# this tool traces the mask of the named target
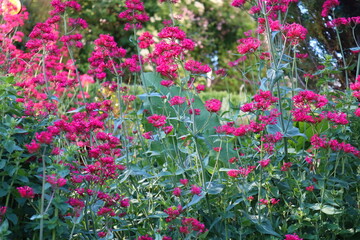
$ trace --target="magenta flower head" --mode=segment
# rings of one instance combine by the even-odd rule
[[[184,186],[188,184],[189,180],[187,179],[180,179],[179,181],[183,186],[184,184]]]
[[[172,192],[174,196],[178,196],[177,197],[181,196],[181,192],[182,192],[180,188],[179,187],[175,187],[177,188],[174,188],[173,192]]]
[[[35,194],[32,188],[28,186],[24,186],[22,187],[18,187],[17,189],[19,193],[22,198],[32,198],[30,199],[34,198]]]
[[[231,6],[240,8],[241,7],[245,4],[247,0],[233,0],[231,4]]]
[[[296,233],[292,234],[289,234],[285,235],[285,239],[283,240],[303,240],[303,239],[299,237]]]
[[[261,167],[265,167],[269,165],[270,161],[270,159],[263,159],[265,160],[260,160],[259,163]]]
[[[218,112],[221,108],[222,104],[220,100],[216,99],[211,99],[206,101],[205,100],[205,105],[204,105],[206,109],[210,112]]]
[[[155,114],[147,118],[148,122],[154,126],[154,127],[158,128],[166,124],[166,118],[167,120],[166,116],[162,115],[159,115]]]
[[[195,185],[192,185],[191,187],[191,191],[190,189],[192,195],[200,195],[202,191],[201,189],[202,188]]]

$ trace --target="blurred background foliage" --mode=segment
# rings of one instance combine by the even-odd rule
[[[229,67],[228,63],[236,60],[240,57],[237,53],[236,48],[238,39],[245,37],[244,32],[256,28],[256,21],[246,12],[251,6],[250,2],[242,9],[230,7],[231,0],[182,0],[172,9],[180,27],[186,32],[188,37],[196,41],[197,45],[195,51],[191,52],[191,58],[209,64],[215,70],[227,68],[227,78],[219,78],[215,77],[211,83],[211,90],[222,91],[228,91],[236,93],[246,90],[251,90],[251,83],[259,81],[256,72],[258,68],[255,64],[259,58],[251,56],[245,61],[234,67]],[[301,47],[300,53],[309,53],[309,58],[301,60],[301,67],[303,73],[315,74],[315,66],[321,65],[321,60],[327,54],[332,56],[335,62],[342,66],[341,54],[334,29],[326,28],[324,22],[331,19],[323,19],[320,14],[323,1],[304,0],[291,5],[287,18],[287,22],[297,22],[309,29],[308,40]],[[85,74],[88,67],[87,59],[90,55],[93,48],[92,42],[101,34],[108,34],[113,35],[118,44],[129,51],[129,56],[135,51],[130,41],[132,32],[127,32],[123,30],[124,23],[117,16],[123,9],[125,0],[77,0],[84,7],[79,16],[88,22],[89,28],[83,32],[85,36],[85,47],[77,52],[78,63],[81,71]],[[155,35],[163,27],[162,20],[170,19],[168,5],[156,0],[144,0],[145,8],[151,19],[141,31],[148,31]],[[51,8],[49,0],[22,0],[30,13],[30,18],[26,28],[27,34],[37,22],[43,22],[48,16],[48,12]],[[360,0],[340,0],[341,4],[335,12],[336,17],[345,17],[360,16]],[[340,34],[346,57],[352,57],[350,48],[357,46],[349,27],[340,27]],[[340,83],[345,83],[343,73],[339,72],[333,76]],[[360,43],[360,26],[354,30]],[[354,70],[349,74],[352,80],[355,74]],[[316,77],[310,85],[315,88]],[[300,75],[300,81],[304,82],[304,78]],[[356,55],[352,59],[356,61]],[[351,67],[355,67],[354,63]]]

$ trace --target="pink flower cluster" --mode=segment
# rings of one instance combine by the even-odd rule
[[[171,207],[164,210],[164,212],[169,216],[166,218],[166,222],[170,222],[174,220],[178,217],[180,216],[180,215],[183,211],[183,209],[181,205],[176,206],[178,207]]]
[[[106,78],[107,74],[106,73],[106,69],[112,72],[117,71],[114,73],[120,75],[123,73],[121,64],[118,62],[120,58],[124,58],[126,54],[126,50],[122,48],[117,46],[117,44],[112,36],[108,35],[100,34],[99,38],[94,41],[95,46],[94,50],[91,55],[91,56],[88,60],[91,66],[91,70],[89,70],[89,74],[94,74],[98,79],[102,79]]]
[[[246,168],[240,167],[237,169],[233,169],[228,171],[227,174],[229,176],[233,178],[238,178],[240,176],[245,178],[246,177],[252,172],[255,170],[256,166],[249,166]]]
[[[166,123],[167,116],[155,114],[147,118],[148,122],[154,126],[154,127],[158,128],[164,126]]]
[[[306,38],[307,32],[308,32],[306,28],[301,25],[296,23],[291,23],[293,24],[288,24],[284,26],[283,25],[282,31],[284,35],[285,39],[289,40],[292,45],[298,45],[301,40],[305,40]]]
[[[245,4],[247,0],[233,0],[231,4],[233,7],[238,7],[239,8]]]
[[[141,29],[142,28],[142,24],[150,20],[150,19],[146,12],[145,13],[144,3],[140,0],[126,0],[125,3],[126,10],[122,12],[118,15],[118,17],[127,21],[125,25],[124,30],[128,31],[135,28],[137,29]]]
[[[336,7],[336,6],[340,5],[340,4],[339,0],[327,0],[323,3],[322,8],[321,16],[323,17],[327,17],[328,16],[331,9]]]
[[[264,91],[260,90],[258,94],[254,95],[253,100],[251,103],[244,104],[240,109],[244,112],[253,112],[257,110],[265,111],[269,109],[271,105],[277,102],[278,100],[279,99],[273,96],[272,95],[270,91]]]
[[[49,174],[46,178],[46,181],[52,185],[52,187],[56,189],[56,188],[63,187],[65,184],[66,186],[67,181],[66,179],[59,177],[58,177],[54,174],[50,175]]]
[[[0,209],[0,224],[1,224],[5,215],[7,211],[7,207],[5,206],[1,206]]]
[[[156,71],[165,77],[172,79],[176,78],[178,76],[177,69],[178,71],[177,59],[184,59],[185,52],[189,50],[190,51],[194,49],[195,43],[191,40],[187,38],[185,32],[177,27],[165,27],[159,32],[158,37],[162,39],[159,43],[155,44],[155,48],[153,52],[148,55],[149,59],[156,64]]]
[[[220,100],[216,99],[211,99],[204,102],[206,103],[204,105],[207,111],[212,112],[216,112],[220,111],[222,104]]]
[[[201,63],[193,60],[188,60],[185,64],[185,69],[193,74],[205,74],[211,71],[211,68],[207,65]]]
[[[179,227],[179,231],[184,234],[189,234],[193,231],[200,233],[202,233],[206,232],[205,225],[194,218],[192,218],[184,217],[181,222],[181,226]]]
[[[296,233],[292,234],[289,234],[285,235],[285,239],[283,240],[303,240],[303,239],[299,237]]]
[[[17,189],[19,193],[22,198],[29,198],[31,199],[35,197],[35,195],[34,191],[31,187],[27,186],[22,186],[24,187],[18,187]]]
[[[328,100],[325,96],[317,94],[311,91],[302,91],[293,97],[294,107],[292,110],[293,118],[294,121],[302,122],[317,123],[323,120],[324,119],[324,115],[319,114],[315,114],[314,110],[323,108],[328,102]]]
[[[138,43],[139,48],[144,49],[148,48],[149,47],[154,43],[153,36],[153,35],[148,32],[145,32],[141,34],[138,39],[139,42]]]
[[[250,38],[246,38],[238,40],[238,42],[241,44],[237,46],[237,49],[240,54],[244,54],[251,53],[255,52],[260,46],[261,45],[261,41],[259,39],[252,37],[248,37]]]
[[[359,158],[360,158],[360,151],[350,144],[342,142],[341,143],[339,142],[335,139],[328,140],[325,136],[320,137],[320,136],[316,134],[312,136],[310,140],[312,146],[316,149],[324,148],[327,149],[329,148],[333,150],[334,151],[343,151],[346,153],[352,154]]]
[[[356,98],[357,98],[358,101],[360,101],[360,76],[357,77],[359,78],[357,78],[355,83],[350,84],[351,91],[352,89],[353,91],[352,95]],[[355,112],[354,112],[356,116],[360,117],[360,106],[359,109],[358,107],[356,111],[355,109]]]

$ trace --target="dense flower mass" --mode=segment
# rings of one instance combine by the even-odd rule
[[[18,0],[0,0],[0,107],[2,120],[0,124],[0,167],[2,175],[0,217],[0,238],[24,239],[30,236],[40,239],[123,239],[156,240],[189,239],[258,238],[264,237],[264,231],[248,219],[258,219],[275,236],[289,240],[300,240],[309,236],[319,239],[356,236],[356,217],[359,213],[356,198],[358,159],[360,155],[357,132],[360,109],[360,77],[350,84],[358,70],[353,62],[360,50],[355,47],[342,57],[350,57],[339,75],[337,61],[315,59],[297,45],[307,39],[307,31],[301,24],[284,22],[284,16],[290,16],[289,5],[299,0],[230,0],[231,6],[249,8],[259,27],[246,32],[225,63],[215,55],[190,55],[197,45],[201,54],[211,39],[190,40],[185,31],[187,17],[205,27],[215,27],[227,38],[226,20],[208,24],[198,17],[204,3],[195,0],[196,13],[177,0],[158,0],[175,12],[163,21],[163,29],[154,29],[159,14],[153,14],[146,30],[138,31],[150,18],[144,9],[152,4],[139,0],[124,0],[125,10],[119,14],[127,30],[133,29],[129,51],[136,51],[127,57],[127,50],[119,46],[115,35],[103,34],[87,40],[79,31],[84,29],[88,35],[96,31],[83,19],[78,17],[82,7],[76,0],[52,0],[50,17],[42,23],[36,23],[28,36],[19,31],[29,17]],[[360,22],[360,17],[334,18],[329,14],[341,1],[325,0],[322,13],[328,27],[348,26],[354,29]],[[234,90],[242,84],[241,89],[251,101],[246,103],[211,91],[220,81],[227,82]],[[82,55],[90,45],[95,45],[86,65],[73,57]],[[310,57],[318,66],[303,72],[301,67]],[[291,225],[299,216],[299,208],[306,224]],[[315,87],[314,80],[318,80],[317,92],[308,90],[308,86]],[[215,9],[223,5],[222,1],[211,1]],[[332,232],[322,226],[328,225],[337,230]],[[212,63],[211,67],[192,58]],[[108,17],[99,20],[105,27]],[[348,85],[342,84],[346,74]],[[341,86],[352,91],[340,91]],[[237,220],[227,224],[235,215]],[[227,62],[230,69],[222,69]],[[211,10],[205,3],[204,10]],[[278,76],[271,77],[274,70]]]

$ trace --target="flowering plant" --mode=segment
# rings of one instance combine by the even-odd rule
[[[250,101],[232,106],[223,99],[202,100],[199,94],[211,79],[212,68],[208,65],[191,59],[188,54],[196,48],[196,42],[188,37],[171,13],[171,20],[156,34],[141,30],[150,19],[141,0],[126,0],[119,18],[127,21],[124,30],[133,32],[133,43],[137,53],[130,56],[110,35],[102,34],[94,42],[94,49],[88,59],[89,67],[88,72],[81,72],[74,57],[74,48],[83,48],[82,29],[89,27],[86,21],[74,15],[82,9],[76,0],[51,0],[53,9],[45,22],[36,24],[23,48],[18,48],[15,42],[22,41],[23,34],[14,30],[23,25],[28,15],[24,7],[20,13],[11,8],[11,1],[2,0],[0,9],[2,16],[0,32],[1,60],[0,110],[3,117],[0,124],[0,164],[2,183],[0,190],[0,237],[6,239],[87,239],[260,239],[353,239],[359,236],[359,196],[358,161],[360,157],[359,128],[360,54],[355,79],[350,79],[347,57],[342,53],[344,74],[346,78],[345,91],[338,91],[331,82],[333,65],[330,57],[324,57],[324,66],[313,74],[325,83],[318,91],[310,90],[306,83],[301,90],[300,61],[306,54],[300,53],[301,43],[308,38],[306,28],[297,23],[285,23],[288,6],[298,1],[255,1],[249,12],[258,23],[258,28],[239,41],[237,50],[242,62],[252,55],[259,59],[257,89]],[[325,19],[340,2],[325,0],[321,14]],[[242,8],[251,1],[233,0],[231,6]],[[179,1],[163,0],[170,10]],[[226,78],[226,71],[217,69],[216,74]],[[133,81],[141,86],[124,84]],[[332,28],[340,23],[332,22]]]

